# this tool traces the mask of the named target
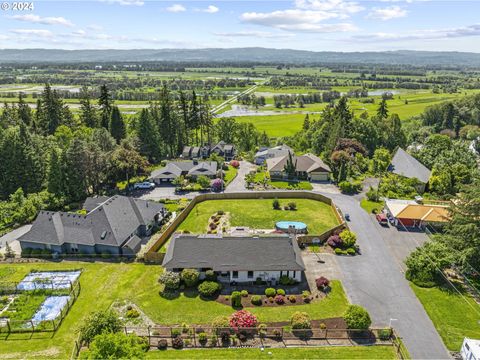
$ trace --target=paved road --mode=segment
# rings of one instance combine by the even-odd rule
[[[241,192],[246,191],[245,182],[245,175],[247,175],[250,171],[255,169],[254,165],[246,161],[240,161],[240,167],[239,167],[237,175],[233,181],[226,187],[225,192]]]
[[[362,209],[355,198],[343,195],[323,194],[332,198],[336,204],[344,213],[348,212],[351,217],[350,228],[357,233],[362,255],[354,257],[339,257],[338,261],[343,273],[343,284],[352,303],[360,304],[368,310],[372,317],[373,324],[377,326],[388,326],[391,319],[399,319],[392,322],[392,326],[398,331],[413,358],[418,359],[444,359],[450,357],[441,339],[423,307],[411,289],[395,256],[391,252],[385,240],[390,236],[388,231],[380,231],[374,219]]]

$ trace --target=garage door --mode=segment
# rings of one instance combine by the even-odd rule
[[[328,179],[328,173],[312,173],[311,176],[311,180],[316,181],[327,181]]]

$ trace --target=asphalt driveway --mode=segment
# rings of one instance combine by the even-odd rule
[[[226,186],[225,192],[241,192],[246,191],[246,189],[245,176],[251,171],[255,169],[254,165],[246,161],[240,161],[240,167],[239,167],[237,175],[227,187]]]
[[[399,333],[413,358],[418,359],[444,359],[450,357],[448,352],[429,317],[411,289],[395,256],[390,249],[388,243],[390,235],[403,236],[399,233],[395,234],[386,229],[380,229],[375,220],[360,207],[358,202],[355,198],[345,195],[323,194],[332,198],[336,204],[344,213],[348,212],[351,217],[350,227],[357,235],[362,255],[354,257],[339,257],[338,261],[343,273],[343,284],[352,303],[360,304],[370,312],[374,326],[388,326],[392,318],[392,325]],[[407,232],[404,236],[413,243]]]

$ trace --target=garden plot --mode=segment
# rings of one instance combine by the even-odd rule
[[[17,285],[17,289],[26,291],[30,290],[43,289],[56,290],[65,289],[69,289],[73,283],[77,280],[82,271],[78,270],[76,271],[48,272],[31,272]]]
[[[55,320],[61,313],[63,309],[67,304],[71,297],[67,295],[65,296],[53,296],[47,297],[40,307],[34,315],[31,320],[35,325],[40,323],[44,321]]]

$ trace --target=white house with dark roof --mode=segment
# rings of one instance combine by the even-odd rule
[[[192,160],[190,161],[183,161],[169,162],[164,168],[158,169],[152,172],[149,179],[158,185],[162,183],[169,182],[180,176],[190,176],[194,178],[202,175],[211,178],[217,177],[217,162],[213,161],[200,161]]]
[[[278,282],[281,276],[286,276],[301,282],[305,268],[297,242],[287,235],[282,235],[258,237],[252,236],[232,237],[224,237],[217,235],[183,235],[175,235],[171,240],[162,264],[167,270],[178,272],[186,268],[198,269],[203,277],[205,270],[212,270],[217,274],[220,281],[227,282],[253,282],[257,279],[273,283]]]
[[[87,213],[83,214],[64,212],[40,211],[30,230],[18,238],[22,250],[29,249],[47,249],[57,253],[109,254],[130,256],[135,254],[140,250],[142,239],[150,233],[153,226],[164,218],[166,212],[163,205],[159,203],[134,198],[115,195],[111,197],[98,197],[88,198],[83,205]]]
[[[415,178],[420,182],[420,186],[418,188],[418,192],[423,192],[430,179],[431,171],[416,159],[400,147],[395,151],[395,153],[387,170],[397,175],[412,179]]]
[[[263,148],[258,151],[255,155],[255,164],[258,165],[263,165],[266,161],[267,159],[281,157],[287,155],[288,155],[289,151],[290,153],[294,154],[293,150],[288,146],[284,144],[282,145],[277,146],[270,148]]]

